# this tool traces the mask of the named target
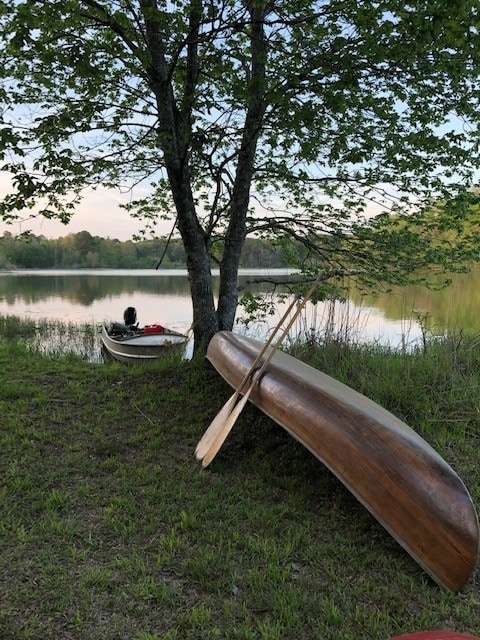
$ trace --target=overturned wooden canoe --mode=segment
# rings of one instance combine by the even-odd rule
[[[328,467],[437,583],[448,590],[457,591],[464,586],[476,566],[479,542],[479,528],[477,515],[470,496],[462,481],[438,453],[407,425],[378,404],[329,376],[282,352],[276,352],[249,399],[297,439]],[[249,370],[263,345],[252,339],[229,332],[220,332],[213,337],[208,348],[207,358],[226,381],[235,389]]]

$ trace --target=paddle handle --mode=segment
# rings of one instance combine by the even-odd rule
[[[296,310],[279,338],[262,364],[262,365],[258,371],[258,375],[264,370],[266,366],[271,360],[275,352],[288,334],[290,330],[303,308],[305,307],[306,303],[313,293],[319,281],[320,277],[319,275],[303,298],[301,302],[299,302]],[[267,344],[262,350],[247,374],[247,378],[250,376],[252,371],[268,347]],[[255,377],[257,382],[259,375]]]
[[[284,322],[289,315],[291,311],[299,297],[297,293],[294,298],[281,318],[261,350],[255,359],[249,370],[247,372],[236,390],[237,397],[251,376],[256,367],[271,344],[274,338],[279,331]]]

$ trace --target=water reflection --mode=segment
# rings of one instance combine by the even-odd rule
[[[358,304],[363,304],[379,309],[383,312],[385,319],[395,321],[425,317],[426,326],[435,334],[442,334],[445,330],[454,331],[461,330],[466,333],[475,334],[480,333],[480,265],[468,273],[452,275],[452,282],[450,286],[439,291],[434,291],[418,286],[411,286],[396,290],[388,294],[381,294],[373,296],[362,296],[353,288],[350,293],[351,300]]]
[[[154,271],[150,270],[128,271],[99,271],[62,271],[0,272],[0,300],[10,305],[20,302],[34,303],[43,300],[58,297],[83,306],[91,306],[96,300],[124,294],[136,295],[138,293],[165,296],[189,296],[188,278],[185,271]],[[241,284],[252,280],[262,272],[242,271],[239,280]],[[275,279],[281,279],[289,274],[283,270],[268,272]],[[249,290],[260,291],[267,290],[268,285],[256,283],[251,286]],[[214,285],[219,279],[214,271]]]
[[[155,271],[83,270],[79,271],[32,271],[0,272],[0,315],[13,315],[36,320],[45,319],[93,326],[122,319],[124,309],[128,306],[136,307],[140,324],[162,323],[184,333],[189,331],[192,320],[192,308],[186,271]],[[355,289],[350,290],[350,299],[343,303],[320,303],[314,307],[310,304],[293,329],[292,335],[314,333],[365,342],[375,342],[396,347],[408,348],[421,338],[422,326],[436,335],[448,330],[460,329],[472,333],[480,333],[480,268],[470,273],[454,276],[452,285],[444,291],[432,292],[420,287],[410,287],[388,294],[364,297]],[[249,327],[248,332],[263,339],[283,314],[285,306],[280,304],[276,313],[265,322]],[[254,280],[263,274],[257,270],[241,271],[239,283]],[[274,270],[268,273],[270,278],[283,279],[289,274],[284,270]],[[249,288],[256,292],[267,291],[271,285],[258,283]]]
[[[1,299],[12,305],[19,301],[33,303],[58,297],[82,306],[90,306],[97,300],[123,294],[147,293],[155,295],[172,294],[180,296],[189,294],[188,280],[182,273],[165,275],[157,272],[142,272],[138,273],[126,272],[122,274],[115,272],[75,272],[37,272],[4,274],[0,279],[0,295]]]

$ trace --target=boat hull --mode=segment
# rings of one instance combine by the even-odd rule
[[[460,591],[476,567],[479,541],[479,529],[477,515],[470,496],[461,480],[437,452],[409,427],[381,406],[329,376],[282,352],[276,352],[259,382],[252,391],[250,400],[297,439],[328,467],[438,584],[451,591]],[[232,387],[237,388],[252,365],[262,346],[260,342],[229,332],[219,332],[210,343],[206,357]]]
[[[102,329],[101,338],[103,346],[109,357],[120,362],[129,364],[152,361],[167,357],[175,353],[179,353],[185,348],[187,341],[187,337],[181,334],[167,330],[160,333],[140,334],[133,334],[129,336],[122,336],[114,337],[109,334],[105,325]]]

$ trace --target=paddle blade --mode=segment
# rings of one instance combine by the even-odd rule
[[[242,411],[257,380],[254,380],[247,390],[245,394],[231,412],[224,424],[224,425],[213,442],[202,460],[202,465],[204,469],[210,464],[220,449]]]
[[[224,427],[225,423],[232,411],[239,396],[238,390],[230,398],[220,410],[204,433],[197,445],[195,452],[197,460],[202,460],[206,454],[210,447]]]

